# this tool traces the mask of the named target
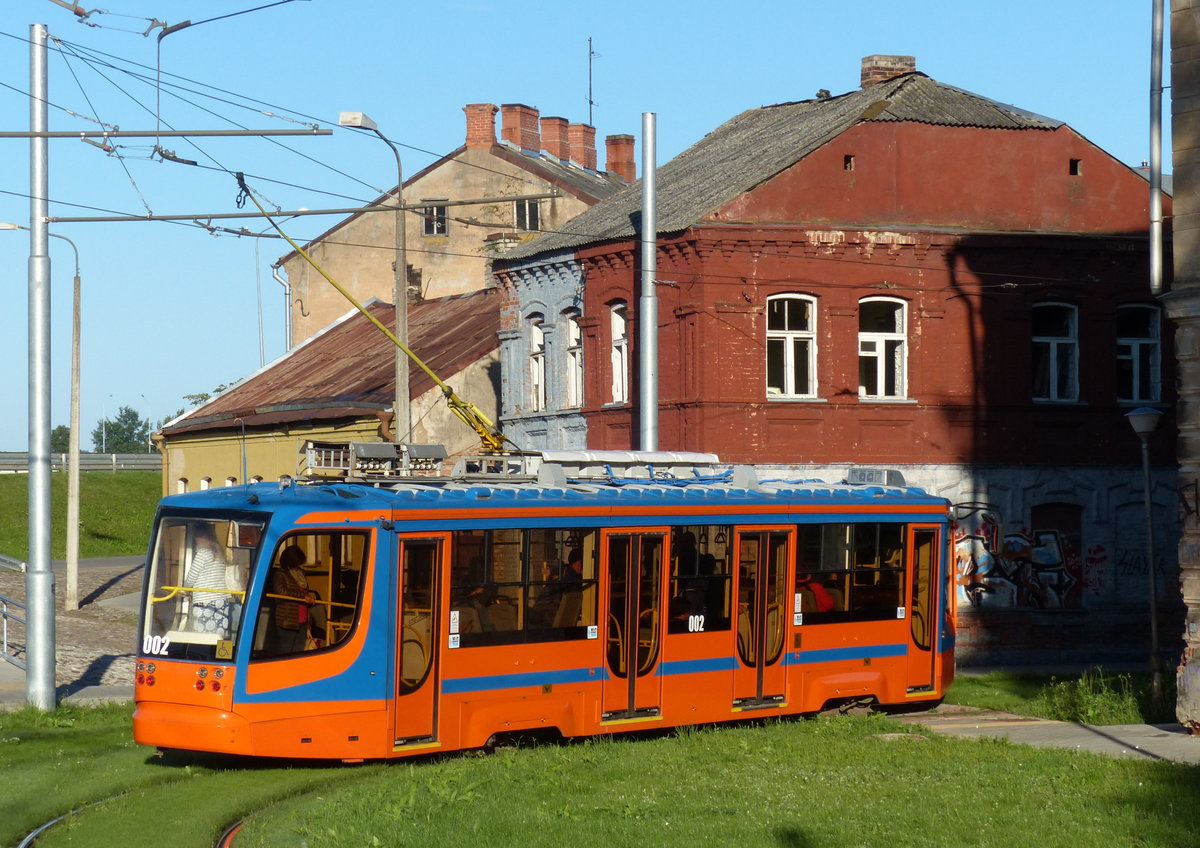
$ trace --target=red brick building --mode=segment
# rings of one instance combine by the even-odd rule
[[[839,477],[851,464],[899,467],[910,482],[949,497],[960,513],[960,596],[968,645],[987,650],[995,633],[1010,630],[1003,647],[1020,654],[1012,633],[1046,642],[1036,622],[1013,614],[1057,610],[1047,627],[1080,626],[1071,642],[1079,651],[1124,613],[1139,614],[1146,604],[1138,443],[1122,416],[1132,408],[1172,401],[1168,330],[1147,287],[1147,182],[1063,123],[945,85],[915,71],[911,57],[868,57],[861,89],[844,95],[752,109],[736,116],[658,170],[658,448],[713,451],[727,461],[784,466],[807,476]],[[513,252],[496,269],[508,303],[501,330],[505,428],[530,447],[638,448],[639,184]],[[1173,587],[1174,494],[1165,471],[1157,501],[1163,587]],[[973,621],[995,608],[1008,616],[972,634]],[[1166,425],[1154,448],[1161,465],[1170,462]],[[1072,618],[1069,613],[1088,609],[1106,614]]]

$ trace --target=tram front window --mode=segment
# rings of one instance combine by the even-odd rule
[[[147,607],[143,615],[142,650],[143,655],[209,660],[232,660],[252,567],[263,532],[264,522],[251,520],[164,517],[157,526],[147,578]]]

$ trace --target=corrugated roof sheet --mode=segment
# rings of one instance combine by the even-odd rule
[[[234,387],[162,428],[166,435],[232,426],[234,419],[241,418],[247,427],[319,419],[323,420],[362,417],[391,407],[394,386],[393,343],[360,313],[354,311]],[[498,347],[499,296],[495,289],[418,302],[409,309],[409,346],[436,373],[446,380]],[[410,388],[414,399],[435,386],[431,378],[414,365],[410,365]],[[390,329],[395,318],[392,305],[374,299],[365,306],[370,314]]]
[[[765,106],[743,112],[715,129],[700,141],[657,169],[657,209],[659,233],[673,233],[686,229],[739,194],[766,181],[862,121],[904,121],[963,127],[1050,130],[1062,123],[936,81],[916,71],[837,97]],[[553,231],[502,254],[502,260],[516,259],[613,239],[626,239],[636,236],[634,222],[640,218],[641,186],[640,179],[612,198],[595,206]]]

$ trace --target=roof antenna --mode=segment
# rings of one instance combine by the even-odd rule
[[[593,117],[593,106],[599,105],[593,100],[592,71],[594,58],[601,56],[592,49],[593,40],[590,36],[588,39],[588,94],[587,101],[589,105],[588,126],[594,126]]]

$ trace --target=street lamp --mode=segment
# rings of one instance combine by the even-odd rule
[[[340,112],[338,125],[356,128],[372,132],[387,144],[395,157],[397,176],[395,226],[393,297],[395,313],[395,335],[402,345],[408,347],[408,304],[406,258],[406,237],[403,216],[403,180],[400,154],[396,145],[379,130],[377,124],[363,112]],[[394,431],[398,441],[408,442],[412,441],[409,375],[409,365],[405,351],[397,349],[395,353],[395,364]]]
[[[1151,672],[1151,694],[1155,703],[1161,702],[1162,694],[1162,677],[1158,653],[1158,638],[1155,565],[1154,560],[1153,523],[1149,447],[1149,439],[1158,424],[1162,414],[1159,410],[1142,406],[1127,413],[1126,417],[1141,443],[1146,529],[1146,552],[1149,588],[1149,605],[1151,636],[1150,666]]]
[[[64,236],[49,232],[49,236],[63,240],[71,246],[75,257],[75,272],[73,280],[73,308],[70,403],[66,550],[67,583],[64,604],[66,610],[78,610],[78,566],[79,562],[80,462],[79,438],[80,422],[80,385],[81,283],[79,253],[73,241]],[[0,221],[0,230],[29,230],[27,226]]]

